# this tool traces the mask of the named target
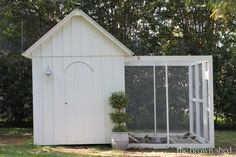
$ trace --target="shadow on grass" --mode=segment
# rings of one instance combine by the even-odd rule
[[[6,146],[0,147],[0,156],[15,157],[21,156],[28,157],[35,156],[39,157],[44,156],[52,157],[63,156],[68,157],[85,156],[146,156],[144,155],[151,156],[176,156],[177,154],[177,150],[173,148],[171,149],[161,149],[157,150],[149,149],[129,149],[126,151],[121,151],[112,149],[111,145],[88,145],[58,146],[36,146],[32,144],[32,129],[16,128],[5,128],[0,130],[0,145],[5,142]],[[221,131],[223,132],[216,131],[216,146],[215,150],[220,147],[224,149],[229,149],[229,147],[232,147],[232,151],[230,156],[236,156],[236,131]],[[227,153],[215,153],[211,154],[201,153],[197,156],[218,156],[225,157]],[[183,156],[189,155],[191,154],[183,153]],[[18,142],[22,139],[22,143]],[[187,149],[186,152],[190,152]],[[197,155],[195,153],[193,156]]]
[[[32,135],[32,128],[0,128],[0,136],[10,136],[15,135],[13,136],[18,135],[22,136],[27,135]]]

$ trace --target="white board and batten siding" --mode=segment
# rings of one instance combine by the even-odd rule
[[[68,20],[32,52],[33,78],[33,104],[34,126],[34,143],[40,145],[79,144],[103,144],[111,142],[111,135],[112,125],[109,116],[111,108],[108,102],[108,98],[114,91],[124,90],[124,58],[128,55],[105,35],[97,29],[81,16],[74,16]],[[48,67],[52,72],[52,76],[48,77],[44,74]]]
[[[112,111],[111,107],[108,103],[108,98],[113,92],[125,90],[125,65],[160,65],[165,64],[165,66],[175,65],[184,66],[186,62],[190,64],[192,60],[197,61],[209,61],[209,83],[210,127],[210,143],[198,145],[187,145],[181,144],[177,145],[169,144],[165,145],[129,144],[129,147],[147,148],[186,147],[205,148],[214,147],[213,101],[212,68],[212,59],[206,56],[161,56],[132,56],[132,52],[84,13],[80,10],[75,10],[62,20],[47,33],[22,54],[25,56],[32,59],[33,83],[33,109],[34,131],[34,143],[38,145],[93,144],[107,144],[111,143],[112,124],[109,115]],[[45,73],[47,69],[51,70],[52,75],[47,77]],[[184,64],[178,61],[184,61]]]

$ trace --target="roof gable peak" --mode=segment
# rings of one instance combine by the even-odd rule
[[[37,41],[22,54],[24,56],[28,58],[30,58],[33,56],[31,55],[34,50],[45,41],[60,28],[69,20],[74,16],[81,16],[91,24],[98,30],[102,33],[107,37],[119,47],[128,55],[133,55],[133,52],[129,49],[112,35],[108,32],[91,18],[81,10],[79,9],[77,9],[73,11],[68,15],[66,16],[50,30]]]

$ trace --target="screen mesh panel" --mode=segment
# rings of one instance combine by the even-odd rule
[[[196,103],[194,102],[192,103],[193,115],[193,131],[196,135],[196,127],[197,129],[196,124],[197,126],[196,121]]]
[[[165,67],[163,66],[156,66],[155,68],[155,72],[156,86],[155,84],[156,90],[156,128],[158,133],[166,133],[167,129],[166,112],[166,88],[165,81],[166,83],[165,72]]]
[[[129,98],[129,103],[127,108],[127,112],[129,116],[129,122],[127,123],[127,127],[128,127],[130,131],[141,132],[153,132],[154,130],[154,86],[153,67],[151,66],[126,66],[125,69],[125,91]]]
[[[200,118],[199,116],[200,120],[200,136],[203,137],[204,137],[204,127],[203,114],[203,103],[198,104],[201,106],[199,106]]]
[[[198,64],[199,73],[198,77],[199,75],[199,98],[202,99],[203,97],[203,86],[202,73],[202,64]]]
[[[210,123],[209,112],[207,110],[207,135],[208,137],[207,139],[209,142],[210,138]]]
[[[193,93],[192,97],[195,98],[196,98],[196,85],[195,81],[196,83],[195,78],[195,66],[193,66],[195,65],[191,66],[192,72],[192,95]]]
[[[188,67],[176,66],[168,66],[168,81],[169,101],[169,128],[170,132],[174,133],[181,132],[189,132],[189,81],[188,74],[189,76]]]
[[[129,121],[127,124],[129,131],[134,132],[134,135],[143,140],[146,135],[152,140],[146,143],[162,144],[167,143],[167,130],[169,130],[169,139],[170,144],[175,143],[183,133],[190,132],[196,134],[196,139],[201,139],[200,137],[205,138],[206,141],[210,139],[210,130],[212,129],[210,125],[210,113],[208,110],[211,104],[211,95],[209,87],[210,83],[209,77],[209,66],[207,62],[195,61],[187,64],[181,63],[175,61],[163,62],[150,61],[150,64],[146,61],[139,60],[132,63],[132,61],[128,62],[125,67],[125,91],[129,98],[129,103],[126,111],[129,116]],[[189,109],[189,105],[191,105],[191,112]],[[191,122],[190,119],[190,113],[191,113]],[[190,126],[192,127],[190,131]]]

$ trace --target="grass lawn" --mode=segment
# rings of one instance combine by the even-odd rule
[[[176,153],[176,149],[166,150],[133,150],[123,151],[113,150],[108,146],[34,146],[32,143],[32,129],[18,129],[20,128],[2,129],[0,127],[0,157],[43,157],[77,157],[82,156],[86,157],[91,156],[144,156],[167,157],[199,157],[218,156],[222,157],[226,157],[230,156],[231,157],[236,156],[236,131],[216,131],[216,146],[215,150],[218,150],[219,147],[227,149],[230,147],[232,148],[232,153],[219,153],[215,152],[214,154],[198,153],[200,154],[180,153]]]

